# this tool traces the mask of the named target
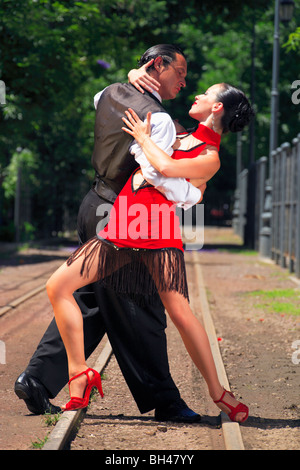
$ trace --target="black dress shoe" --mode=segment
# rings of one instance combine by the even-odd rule
[[[24,400],[27,406],[28,410],[32,413],[37,415],[46,413],[55,414],[61,412],[61,410],[59,407],[55,406],[50,403],[48,394],[44,386],[39,380],[25,372],[23,372],[18,378],[15,383],[14,391],[19,398]]]
[[[190,409],[182,399],[179,399],[169,405],[162,407],[157,407],[155,411],[155,419],[158,421],[167,421],[187,423],[193,423],[201,421],[201,416]]]

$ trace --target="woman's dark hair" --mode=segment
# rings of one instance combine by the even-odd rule
[[[224,113],[221,119],[221,124],[223,129],[223,133],[232,132],[240,132],[245,126],[249,124],[255,113],[248,100],[244,93],[240,90],[235,87],[230,85],[226,83],[221,83],[222,89],[217,96],[217,101],[223,102],[224,109]]]
[[[158,57],[162,57],[164,65],[168,65],[169,64],[176,59],[176,54],[181,54],[184,58],[185,56],[183,52],[180,47],[172,44],[160,44],[151,47],[144,53],[138,62],[139,68],[152,59],[156,59]],[[146,70],[150,71],[155,67],[152,65]]]

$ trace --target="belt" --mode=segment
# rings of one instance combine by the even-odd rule
[[[116,193],[106,182],[102,180],[98,174],[96,174],[93,183],[93,188],[96,193],[101,197],[112,203],[114,203],[117,197]]]

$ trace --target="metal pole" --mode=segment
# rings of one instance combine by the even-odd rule
[[[256,29],[255,18],[253,21],[252,39],[251,48],[251,90],[250,95],[252,106],[255,106],[256,96],[255,69],[256,44]],[[252,119],[249,130],[249,168],[255,161],[255,119]]]
[[[300,132],[297,137],[294,141],[294,143],[296,146],[297,171],[297,190],[296,213],[296,240],[295,255],[296,261],[295,272],[298,278],[299,276],[300,278],[300,235],[299,237],[300,231]]]
[[[236,186],[238,189],[239,180],[239,176],[242,170],[242,134],[243,133],[239,132],[237,134],[237,145],[236,149],[237,153],[236,166]]]
[[[15,199],[14,210],[14,214],[15,236],[15,242],[18,243],[20,242],[20,215],[21,193],[21,162],[19,158],[18,160],[17,178],[16,185]]]
[[[279,98],[278,89],[279,67],[279,8],[280,0],[276,0],[275,3],[274,33],[273,52],[272,82],[271,99],[271,112],[270,135],[269,162],[269,178],[271,178],[272,172],[272,151],[278,147],[278,96]]]
[[[266,181],[266,195],[264,212],[262,215],[262,227],[260,235],[260,252],[261,256],[271,258],[272,235],[272,187],[273,165],[273,156],[275,151],[278,146],[278,89],[279,67],[279,12],[280,0],[275,0],[274,30],[273,53],[272,79],[271,102],[271,116],[270,129],[269,152],[269,165],[268,178]]]

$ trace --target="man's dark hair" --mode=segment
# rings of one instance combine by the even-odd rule
[[[179,54],[186,58],[181,48],[175,45],[171,44],[160,44],[151,47],[143,54],[138,63],[139,68],[152,59],[156,59],[158,57],[162,57],[164,65],[168,65],[169,64],[176,59],[176,54]],[[153,64],[146,70],[150,71],[154,69]]]

